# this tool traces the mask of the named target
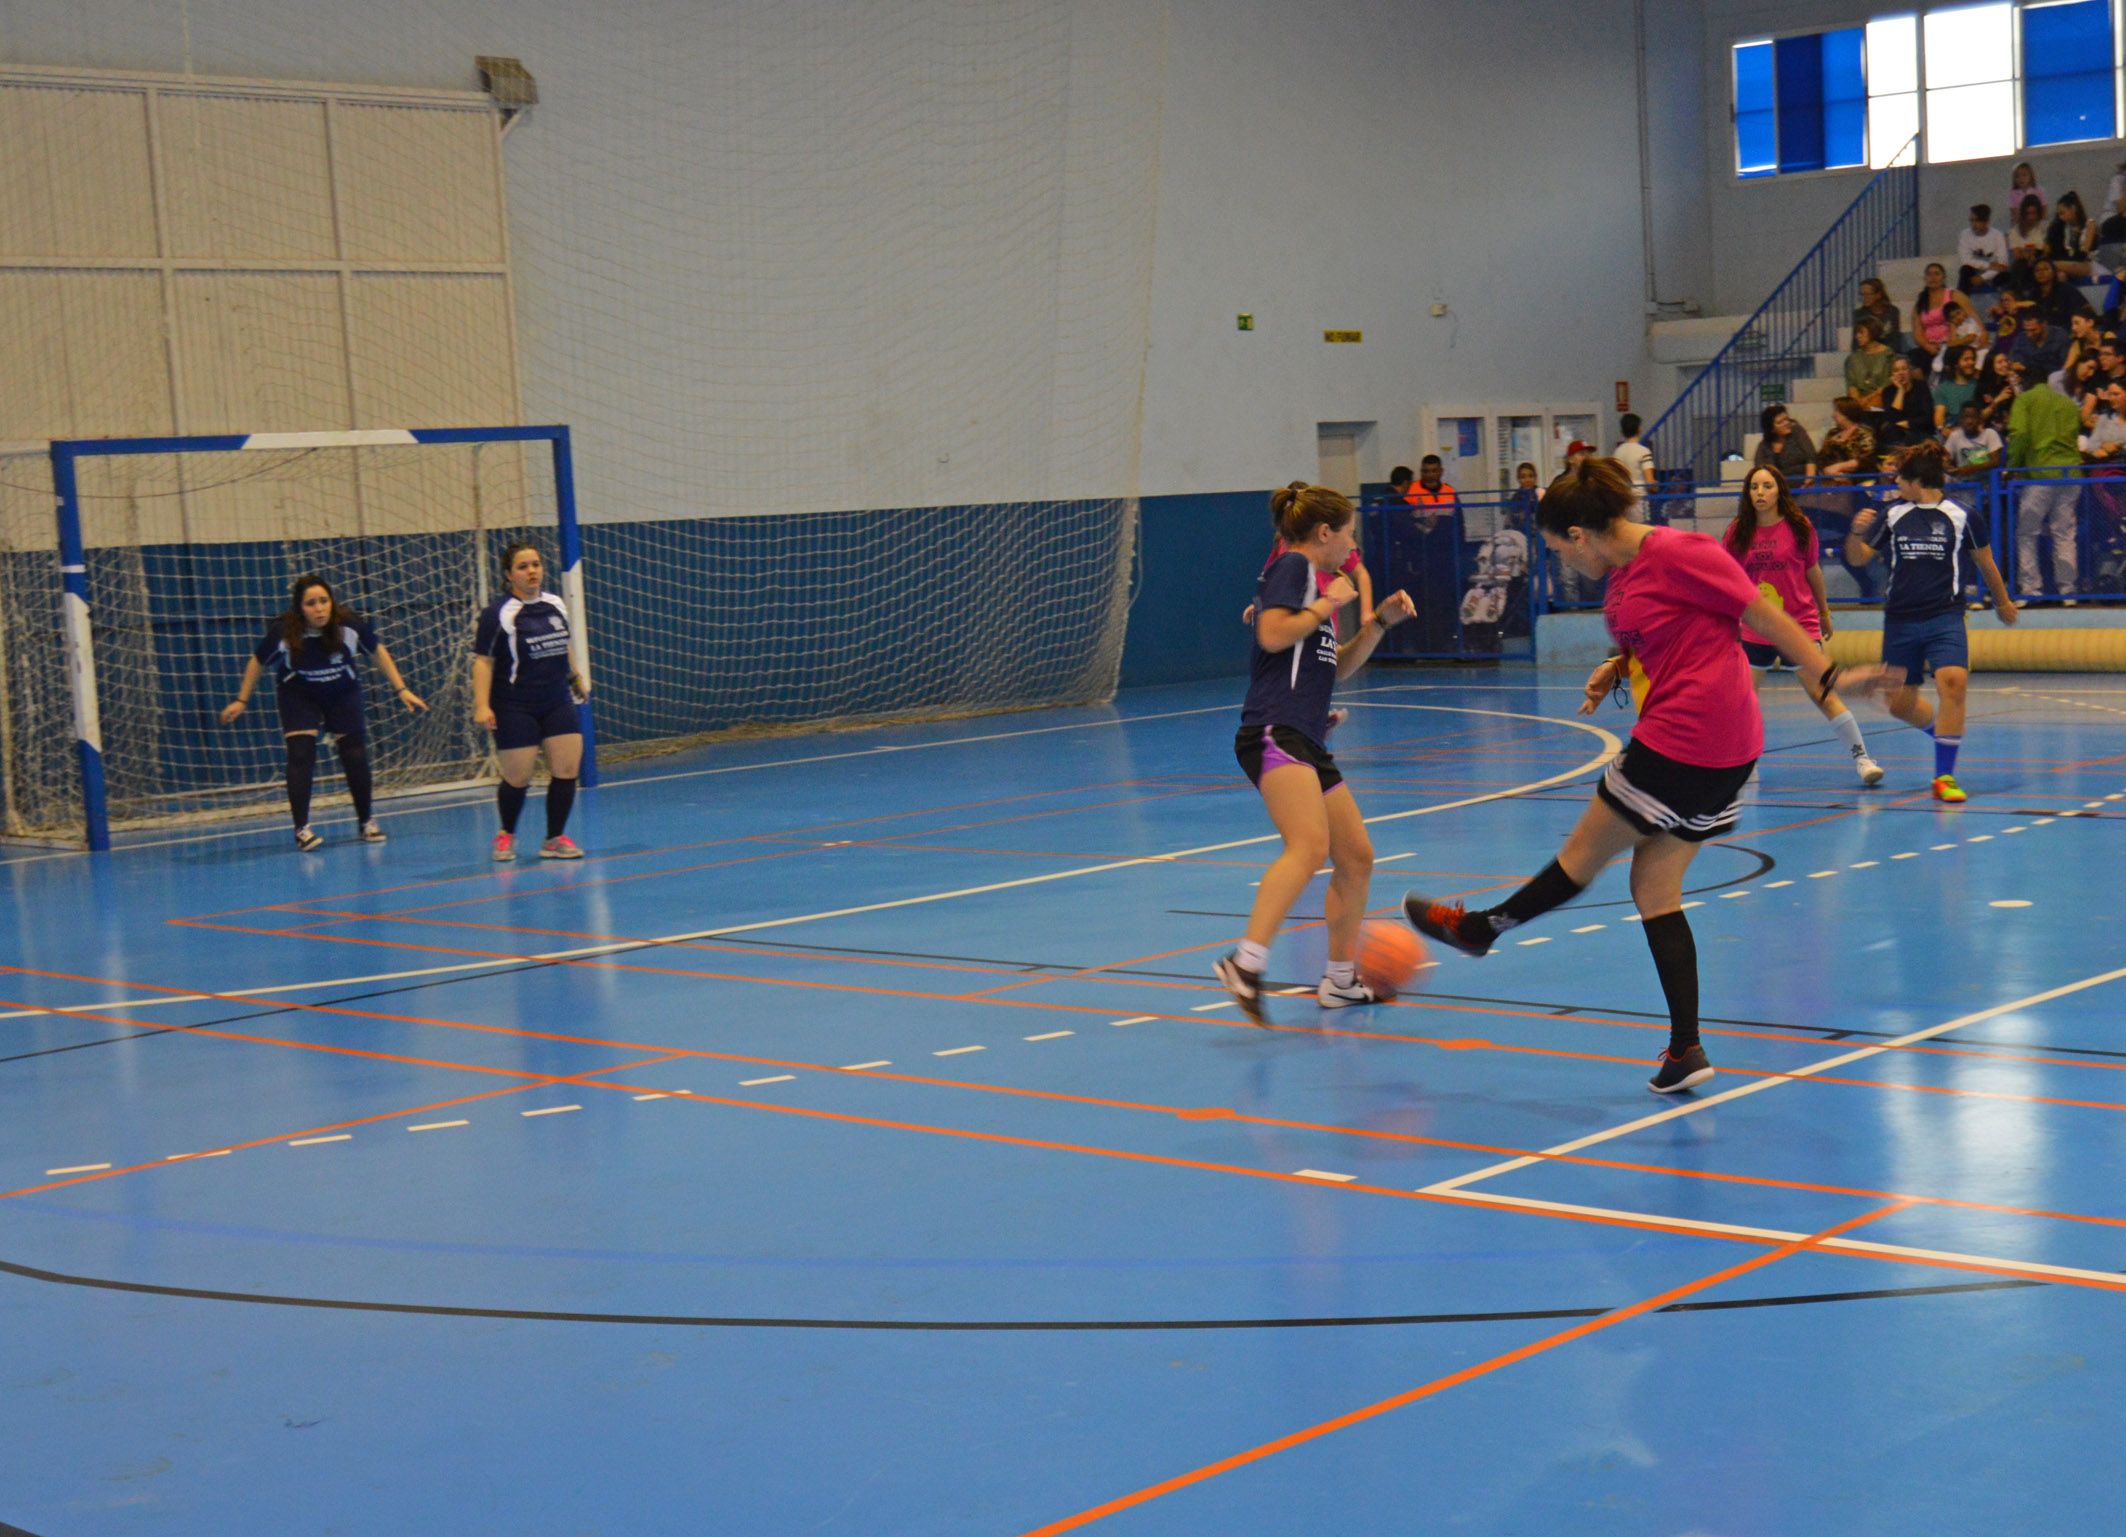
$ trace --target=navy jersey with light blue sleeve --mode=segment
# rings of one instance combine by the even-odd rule
[[[1932,506],[1900,501],[1884,511],[1881,527],[1868,530],[1862,538],[1883,552],[1890,570],[1884,605],[1885,620],[1923,619],[1963,610],[1963,590],[1973,570],[1972,553],[1986,546],[1990,536],[1984,516],[1947,497]]]
[[[1288,651],[1268,652],[1256,640],[1251,647],[1251,677],[1243,711],[1243,726],[1289,726],[1321,746],[1328,733],[1328,713],[1337,670],[1337,639],[1333,617],[1302,637]],[[1257,582],[1256,603],[1258,615],[1273,608],[1301,610],[1319,597],[1313,565],[1300,553],[1286,553],[1270,563]]]
[[[379,643],[375,630],[367,621],[357,618],[351,624],[337,625],[329,632],[306,628],[302,643],[290,650],[281,621],[272,623],[252,654],[257,661],[274,675],[277,685],[298,687],[319,700],[338,697],[359,689],[358,655],[377,651]]]
[[[536,709],[571,701],[570,631],[566,605],[561,597],[544,591],[528,602],[505,592],[480,614],[473,651],[492,660],[491,707],[506,705]]]

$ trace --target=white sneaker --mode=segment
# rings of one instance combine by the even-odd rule
[[[1317,1003],[1324,1008],[1339,1008],[1372,1004],[1383,1001],[1383,996],[1357,978],[1348,983],[1338,984],[1324,976],[1316,990]]]
[[[294,842],[297,850],[303,852],[313,851],[323,846],[325,840],[307,824],[295,831]]]
[[[373,843],[381,843],[387,841],[387,835],[376,820],[373,819],[361,825],[360,832],[360,837],[362,841]]]
[[[1864,786],[1871,787],[1878,785],[1885,776],[1883,768],[1870,756],[1864,753],[1855,757],[1855,766],[1859,777]]]

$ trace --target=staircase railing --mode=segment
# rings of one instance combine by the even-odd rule
[[[1811,354],[1838,349],[1840,332],[1858,303],[1858,284],[1886,261],[1919,254],[1918,168],[1915,136],[1894,159],[1899,161],[1879,173],[1645,434],[1661,466],[1689,469],[1699,484],[1718,483],[1721,457],[1740,449],[1743,435],[1755,430],[1762,405],[1784,400],[1792,377],[1812,372]]]

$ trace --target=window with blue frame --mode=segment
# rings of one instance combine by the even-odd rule
[[[2063,0],[2059,3],[2025,5],[2020,15],[2023,86],[2023,144],[2037,146],[2117,137],[2119,129],[2114,73],[2114,21],[2112,0]]]
[[[1868,99],[1863,63],[1865,28],[1856,27],[1734,46],[1737,174],[1744,177],[1865,166]]]

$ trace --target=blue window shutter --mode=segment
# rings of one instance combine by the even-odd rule
[[[1865,28],[1853,28],[1822,34],[1824,94],[1824,165],[1831,168],[1866,165],[1867,92],[1863,66]]]
[[[2021,9],[2023,68],[2024,144],[2041,145],[2116,137],[2119,129],[2113,85],[2113,37],[2111,0],[2072,0],[2068,3]]]
[[[1825,168],[1824,117],[1825,89],[1824,53],[1820,34],[1778,39],[1774,44],[1776,74],[1778,168],[1781,173],[1817,170]]]
[[[1774,86],[1773,46],[1767,42],[1739,45],[1734,48],[1736,165],[1738,175],[1746,177],[1774,174],[1778,164]]]

